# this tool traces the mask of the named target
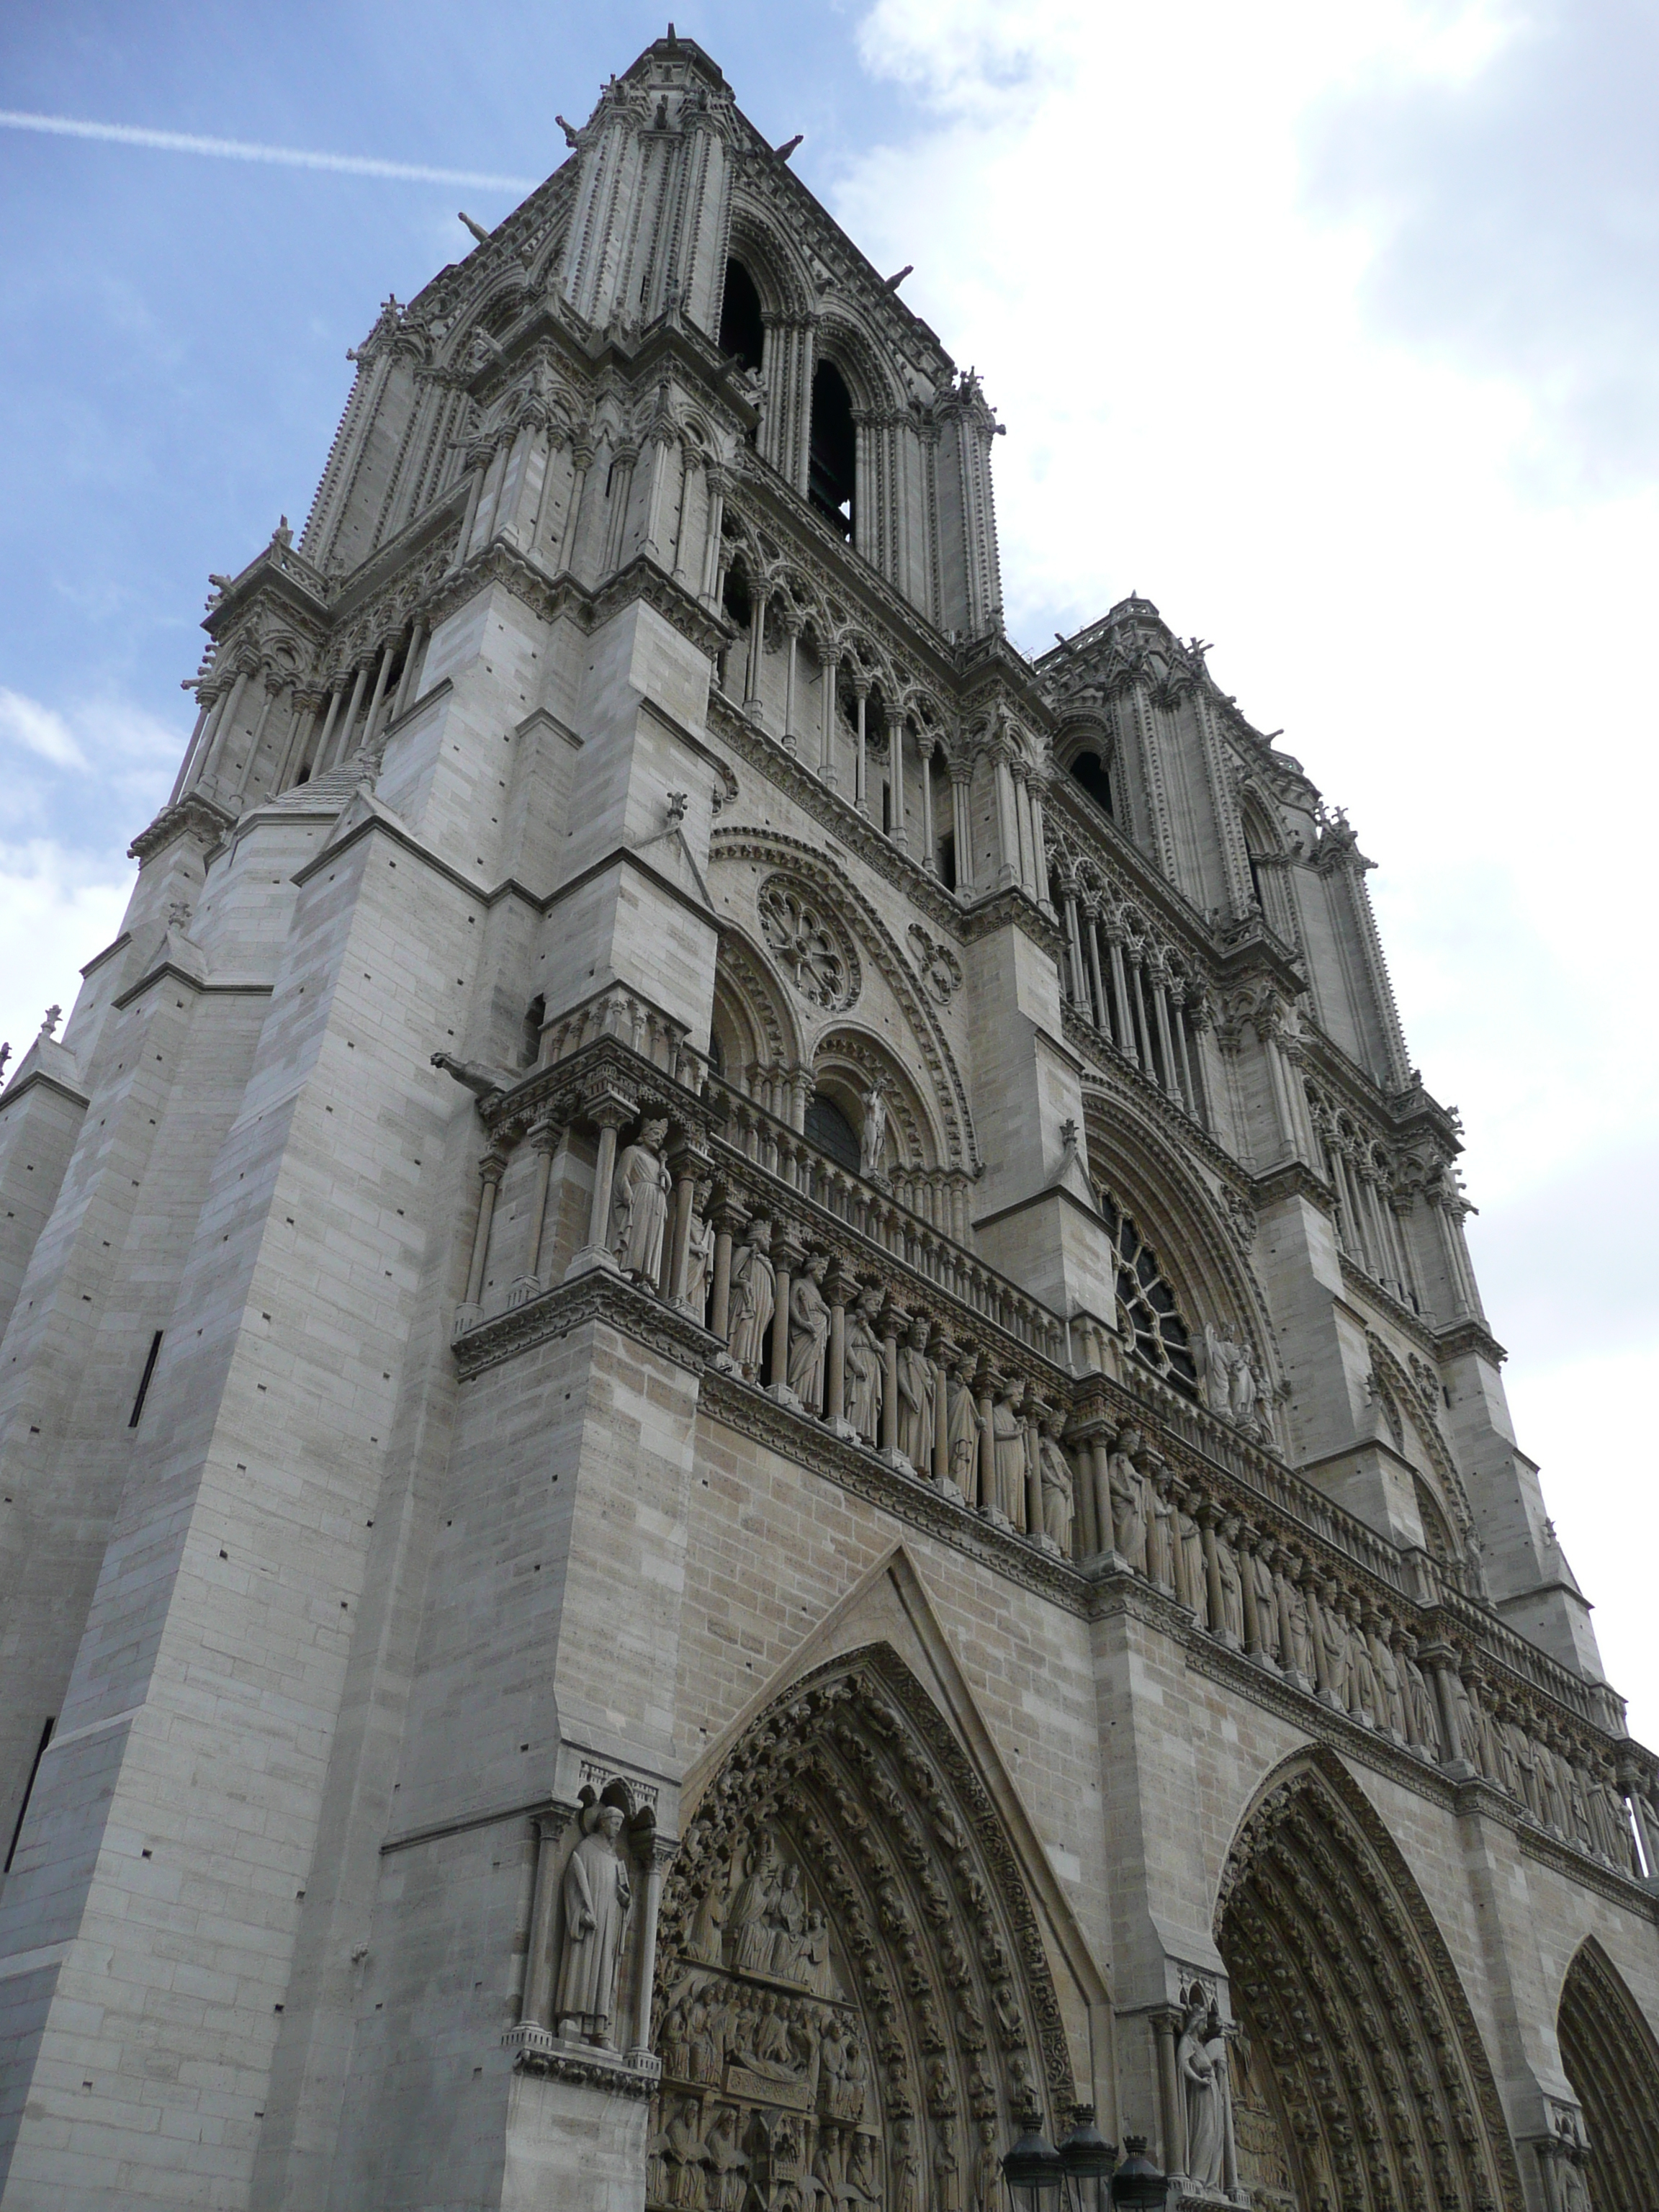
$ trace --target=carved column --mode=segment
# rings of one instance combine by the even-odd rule
[[[1093,1022],[1103,1036],[1111,1038],[1113,1029],[1100,963],[1098,911],[1090,906],[1086,910],[1087,927],[1086,939],[1088,957],[1088,989],[1085,994],[1091,999]]]
[[[951,783],[957,885],[957,896],[964,896],[972,891],[975,884],[974,845],[971,806],[972,763],[952,759],[949,769]]]
[[[900,851],[908,852],[904,778],[904,743],[907,724],[902,716],[889,724],[889,739],[892,789],[890,839]]]
[[[762,658],[764,647],[765,598],[764,589],[757,583],[752,588],[748,660],[745,676],[744,702],[745,711],[754,714],[758,710]]]
[[[1103,1553],[1115,1551],[1115,1534],[1109,1486],[1109,1452],[1114,1436],[1104,1427],[1096,1429],[1089,1437],[1091,1489],[1094,1503],[1094,1519],[1099,1550]]]
[[[483,1154],[479,1163],[482,1182],[464,1310],[470,1315],[476,1316],[479,1309],[494,1212],[500,1185],[507,1164],[507,1155],[493,1148]]]
[[[1014,812],[1019,878],[1022,887],[1036,896],[1032,867],[1028,787],[1030,772],[1028,765],[1023,758],[1012,763],[1011,772],[1013,781]]]
[[[709,1322],[710,1332],[723,1342],[728,1338],[732,1240],[734,1231],[744,1218],[728,1200],[722,1199],[717,1209],[710,1208],[715,1228],[714,1275]]]
[[[827,787],[834,789],[838,781],[834,750],[839,665],[839,656],[832,648],[823,651],[821,662],[822,712],[819,775]]]
[[[933,1474],[935,1485],[941,1487],[951,1481],[949,1425],[950,1419],[949,1372],[956,1354],[949,1339],[936,1334],[932,1346],[933,1387]]]
[[[930,742],[925,749],[919,733],[917,750],[922,806],[922,844],[921,864],[929,874],[937,873],[933,815],[932,775],[933,747]]]
[[[1173,2176],[1185,2173],[1188,2153],[1184,2120],[1176,2058],[1176,2039],[1180,2014],[1172,2008],[1161,2008],[1152,2014],[1165,2171]]]
[[[566,1272],[566,1280],[597,1267],[616,1269],[617,1262],[609,1248],[610,1221],[618,1128],[635,1118],[635,1104],[615,1093],[606,1093],[584,1106],[584,1116],[599,1127],[599,1138],[587,1235],[584,1246],[573,1258]]]
[[[675,1306],[683,1304],[685,1294],[696,1181],[709,1167],[708,1158],[685,1143],[671,1152],[668,1162],[673,1179],[672,1207],[670,1237],[665,1242],[664,1294]]]
[[[784,617],[787,640],[785,694],[782,738],[787,748],[793,751],[795,748],[794,719],[798,652],[802,624],[799,613],[791,606]]]
[[[662,1876],[678,1849],[678,1839],[659,1838],[653,1829],[647,1831],[635,1849],[644,1879],[638,1949],[634,2021],[635,2042],[626,2054],[629,2063],[637,2066],[650,2057],[651,2014]]]
[[[540,1285],[539,1266],[545,1231],[545,1216],[553,1164],[562,1133],[557,1122],[546,1119],[538,1122],[532,1132],[532,1143],[537,1156],[536,1183],[532,1200],[529,1241],[525,1279]]]
[[[867,778],[868,758],[866,720],[869,685],[867,680],[859,678],[854,679],[856,720],[854,804],[860,813],[868,814]]]
[[[846,1308],[850,1298],[857,1296],[857,1279],[847,1274],[837,1263],[830,1269],[825,1286],[830,1307],[830,1331],[829,1339],[826,1388],[825,1419],[834,1430],[845,1425]]]
[[[1034,1536],[1042,1531],[1044,1523],[1040,1457],[1040,1434],[1037,1421],[1033,1418],[1028,1397],[1021,1413],[1024,1455],[1024,1532]]]
[[[1033,895],[1044,911],[1052,913],[1048,879],[1044,811],[1042,780],[1035,772],[1029,783],[1028,796],[1034,875]]]
[[[1420,1660],[1429,1669],[1435,1685],[1436,1699],[1445,1749],[1440,1763],[1443,1766],[1472,1775],[1474,1771],[1464,1757],[1457,1723],[1456,1693],[1451,1680],[1455,1656],[1449,1645],[1438,1644],[1425,1647],[1419,1654]]]
[[[1075,882],[1069,881],[1063,886],[1063,915],[1067,943],[1069,986],[1066,995],[1073,1006],[1081,1011],[1086,1006],[1087,995],[1084,977],[1084,959]]]
[[[1006,757],[999,751],[993,757],[999,836],[999,864],[995,887],[1000,889],[1010,886],[1019,881],[1018,858],[1018,834],[1011,765]]]
[[[882,1313],[884,1385],[880,1431],[883,1455],[890,1459],[896,1455],[898,1395],[897,1377],[897,1345],[907,1318],[889,1299]]]
[[[775,1303],[772,1325],[769,1387],[771,1395],[789,1401],[788,1364],[790,1319],[790,1296],[793,1276],[805,1255],[804,1249],[787,1230],[780,1229],[774,1233],[771,1249],[775,1275]]]
[[[996,1482],[994,1453],[994,1376],[987,1368],[979,1377],[979,1435],[978,1443],[979,1496],[976,1502],[981,1510],[1000,1510]]]
[[[1259,1537],[1248,1525],[1240,1528],[1237,1547],[1241,1584],[1241,1594],[1245,1633],[1245,1656],[1258,1658],[1263,1656],[1263,1644],[1255,1583],[1255,1562]]]
[[[558,1887],[557,1875],[558,1845],[574,1811],[569,1806],[556,1805],[535,1815],[533,1824],[538,1843],[528,1960],[521,2008],[521,2027],[550,2030],[554,1978],[552,1937]]]
[[[1117,1043],[1133,1066],[1139,1066],[1142,1061],[1131,1012],[1123,950],[1123,934],[1120,925],[1109,926],[1108,937],[1113,1000],[1117,1017]]]

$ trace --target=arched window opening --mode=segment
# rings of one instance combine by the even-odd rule
[[[540,1057],[542,1029],[545,1018],[545,1000],[544,994],[538,994],[530,1003],[524,1018],[522,1038],[522,1064],[526,1067],[533,1066]]]
[[[1592,1937],[1581,1947],[1566,1976],[1557,2020],[1562,2065],[1583,2110],[1582,2130],[1568,2129],[1556,2156],[1588,2179],[1589,2197],[1596,2209],[1659,2204],[1659,2049],[1632,1996],[1609,1959]],[[1563,2191],[1563,2203],[1582,2201]]]
[[[955,831],[946,831],[939,840],[938,860],[939,880],[944,888],[954,892],[958,885]]]
[[[1101,1192],[1101,1211],[1107,1223],[1117,1261],[1116,1291],[1119,1326],[1131,1336],[1134,1353],[1167,1381],[1190,1395],[1197,1395],[1196,1366],[1191,1354],[1188,1331],[1181,1316],[1175,1294],[1164,1277],[1155,1252],[1144,1240],[1135,1222],[1108,1192]]]
[[[1109,817],[1116,819],[1110,775],[1107,765],[1098,750],[1086,750],[1077,754],[1069,763],[1069,772],[1085,792]]]
[[[860,1170],[860,1137],[848,1117],[831,1099],[820,1094],[814,1097],[806,1108],[804,1132],[808,1140],[847,1170],[855,1175]]]
[[[813,378],[809,460],[809,498],[811,505],[848,539],[854,536],[856,463],[856,435],[851,398],[840,372],[830,361],[819,362]]]
[[[744,370],[758,372],[763,365],[764,328],[760,295],[752,278],[741,262],[733,258],[726,263],[719,336],[720,349],[735,359]]]

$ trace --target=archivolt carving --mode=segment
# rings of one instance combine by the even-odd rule
[[[938,1164],[938,1146],[925,1108],[908,1078],[890,1050],[878,1038],[854,1029],[837,1028],[820,1039],[814,1054],[813,1070],[819,1088],[835,1096],[837,1075],[853,1093],[852,1104],[860,1103],[875,1080],[881,1080],[889,1117],[897,1134],[900,1166],[926,1169]],[[854,1110],[848,1115],[857,1126],[860,1111]]]
[[[1257,2131],[1277,2142],[1293,2179],[1288,2193],[1269,2174],[1240,2173],[1264,2201],[1310,2212],[1326,2200],[1358,2212],[1429,2212],[1431,2206],[1518,2212],[1525,2200],[1480,2033],[1443,1940],[1405,1863],[1376,1815],[1334,1758],[1304,1755],[1273,1782],[1243,1825],[1222,1881],[1215,1927],[1248,2047],[1247,2075],[1273,2124]]]
[[[1613,2208],[1659,2206],[1659,2046],[1618,1972],[1601,1946],[1591,1937],[1580,1947],[1565,1977],[1557,2023],[1563,2067],[1583,2106],[1590,2195],[1598,2212],[1612,2212]]]
[[[735,928],[727,924],[721,928],[716,971],[714,1030],[728,1063],[724,1071],[727,1079],[743,1087],[752,1063],[771,1071],[787,1071],[800,1063],[804,1048],[799,1029],[764,959]]]
[[[947,1723],[896,1654],[874,1645],[830,1663],[775,1701],[746,1731],[690,1820],[661,1905],[653,2042],[665,2063],[647,2201],[728,2212],[726,2176],[744,2172],[760,2207],[776,2212],[810,2196],[960,2208],[965,2193],[941,2194],[940,2178],[971,2170],[984,2123],[1004,2144],[1015,2117],[1033,2103],[1062,2114],[1075,2093],[1058,2001],[1022,1870],[989,1795]],[[917,2164],[935,2186],[909,2186]],[[755,2199],[732,2185],[737,2211]]]
[[[946,1165],[976,1172],[979,1158],[965,1087],[934,1011],[910,966],[874,907],[830,860],[800,841],[769,830],[735,826],[714,830],[710,848],[710,868],[724,861],[750,861],[783,867],[811,885],[862,945],[897,1000],[908,1022],[918,1054],[932,1079],[936,1112],[945,1138]]]

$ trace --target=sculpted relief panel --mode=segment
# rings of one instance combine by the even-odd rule
[[[1035,1918],[995,1810],[939,1717],[908,1676],[874,1660],[833,1669],[762,1717],[702,1798],[663,1898],[653,2037],[664,2074],[652,2127],[647,2203],[677,2212],[803,2212],[866,2203],[903,2212],[989,2212],[1000,2200],[1000,2154],[1016,2114],[1068,2109],[1073,2092],[1068,2051]]]

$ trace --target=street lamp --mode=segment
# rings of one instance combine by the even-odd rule
[[[1017,2212],[1056,2212],[1055,2200],[1065,2170],[1059,2154],[1042,2134],[1040,2112],[1034,2107],[1026,2117],[1024,2130],[1001,2161],[1006,2186]]]
[[[1114,2208],[1141,2208],[1141,2212],[1162,2212],[1166,2202],[1167,2178],[1146,2157],[1146,2138],[1126,2134],[1125,2142],[1126,2156],[1112,2179],[1112,2201]]]
[[[1057,2156],[1066,2182],[1072,2212],[1100,2212],[1105,2200],[1103,2185],[1109,2180],[1116,2162],[1116,2148],[1104,2140],[1096,2124],[1095,2107],[1089,2104],[1078,2104],[1073,2107],[1073,2127],[1059,2146]]]

